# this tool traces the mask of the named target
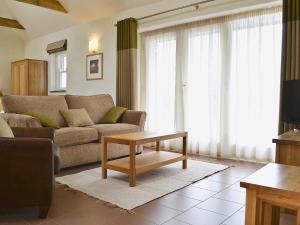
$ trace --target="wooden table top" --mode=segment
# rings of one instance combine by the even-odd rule
[[[134,141],[145,141],[155,139],[161,139],[163,140],[170,139],[174,138],[187,136],[187,132],[181,131],[144,131],[140,132],[137,132],[122,134],[113,135],[105,136],[105,139],[108,140],[115,140]]]
[[[272,190],[285,191],[300,194],[300,167],[294,166],[285,165],[281,164],[270,163],[254,173],[240,182],[240,186],[245,188],[256,189],[267,189]]]
[[[290,144],[296,145],[300,145],[300,132],[296,132],[292,130],[293,131],[289,131],[283,134],[278,136],[278,137],[273,139],[273,143]]]

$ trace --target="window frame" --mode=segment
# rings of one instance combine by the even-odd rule
[[[53,58],[51,58],[52,62],[51,61],[52,67],[52,74],[51,72],[52,77],[51,81],[52,91],[50,92],[65,92],[67,88],[67,81],[65,87],[62,87],[62,74],[65,73],[66,73],[66,81],[67,79],[68,74],[67,57],[67,52],[65,51],[61,51],[63,52],[58,52],[53,54]],[[65,56],[66,60],[65,70],[63,70],[60,68],[61,66],[60,58],[64,58]]]

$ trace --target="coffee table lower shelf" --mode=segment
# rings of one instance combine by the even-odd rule
[[[129,183],[130,187],[134,187],[136,183],[136,174],[142,173],[154,169],[170,164],[180,161],[182,161],[182,168],[187,169],[187,132],[177,131],[170,132],[160,131],[143,131],[139,132],[123,134],[107,136],[103,136],[101,141],[102,145],[102,151],[101,155],[102,165],[102,178],[107,180],[107,169],[109,169],[125,173],[129,175]],[[113,143],[127,145],[129,146],[129,157],[110,161],[107,160],[108,143]],[[160,142],[166,140],[177,139],[182,137],[182,153],[165,152],[167,151],[160,151]],[[137,146],[143,145],[149,143],[153,143],[156,142],[156,151],[153,152],[143,153],[140,155],[136,155]]]
[[[187,159],[188,158],[184,155],[177,153],[161,151],[156,151],[158,152],[150,152],[141,154],[136,156],[135,169],[135,173],[137,174],[152,170],[156,168],[159,168],[163,166]],[[106,164],[106,168],[121,172],[128,174],[130,174],[130,159],[131,158],[127,157],[125,158],[109,161]]]

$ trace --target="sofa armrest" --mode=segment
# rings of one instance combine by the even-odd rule
[[[144,128],[146,117],[146,112],[141,111],[127,110],[122,116],[120,120],[120,122],[125,123],[133,124],[139,126],[140,126],[141,130],[145,129]]]
[[[21,114],[9,113],[0,113],[0,117],[1,117],[7,122],[10,127],[42,127],[41,123],[36,119],[30,116]]]
[[[1,206],[5,206],[6,208],[15,207],[24,207],[33,205],[40,206],[49,205],[52,198],[54,180],[53,165],[53,158],[52,141],[48,139],[30,138],[0,138],[0,192]]]
[[[16,138],[17,137],[22,137],[39,138],[45,138],[49,139],[53,141],[54,139],[54,129],[52,128],[32,128],[16,127],[12,127],[12,130]]]

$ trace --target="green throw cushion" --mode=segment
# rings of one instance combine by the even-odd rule
[[[110,124],[117,123],[117,122],[122,115],[127,111],[127,109],[122,107],[114,107],[104,116],[105,117],[101,119],[100,123],[103,124]]]
[[[31,116],[33,117],[39,121],[42,125],[42,126],[47,127],[56,128],[54,129],[59,129],[60,127],[59,123],[55,120],[45,115],[42,115],[38,113],[32,112],[27,112],[29,113],[25,113],[23,114]]]

